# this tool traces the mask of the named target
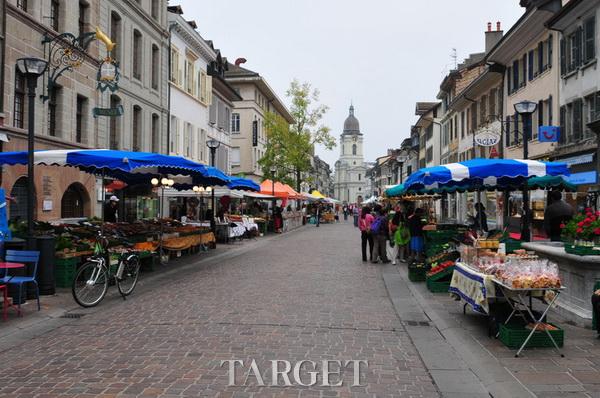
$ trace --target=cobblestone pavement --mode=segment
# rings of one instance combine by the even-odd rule
[[[262,242],[225,260],[218,260],[141,286],[128,301],[106,300],[96,311],[18,346],[0,353],[0,396],[91,396],[217,396],[222,397],[271,396],[327,397],[366,396],[388,397],[395,396],[439,396],[438,391],[393,307],[383,281],[381,265],[365,264],[360,261],[358,232],[348,223],[309,227]],[[293,362],[306,360],[319,361],[326,360],[367,360],[369,365],[361,374],[361,386],[352,386],[354,373],[347,369],[341,373],[343,385],[339,387],[318,386],[304,387],[291,380],[294,386],[282,387],[283,379],[279,378],[279,387],[271,387],[270,361],[278,359]],[[221,366],[221,360],[244,360],[244,368],[238,367],[236,381],[239,386],[228,386],[227,366]],[[243,385],[252,358],[256,361],[267,386],[259,386],[254,375]],[[305,383],[310,376],[302,372],[302,379]]]

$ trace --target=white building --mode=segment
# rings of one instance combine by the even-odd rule
[[[206,143],[209,126],[209,109],[212,99],[212,77],[207,74],[208,64],[216,59],[216,53],[194,29],[193,23],[185,20],[176,8],[169,8],[168,16],[171,32],[171,71],[169,84],[170,94],[170,118],[171,128],[170,133],[169,154],[183,156],[191,160],[208,164],[210,160]]]
[[[366,190],[367,186],[367,180],[366,176],[367,166],[364,161],[363,148],[363,135],[360,131],[359,123],[358,119],[354,116],[354,107],[351,105],[349,109],[349,115],[344,123],[344,129],[340,139],[340,158],[335,164],[334,192],[337,199],[347,203],[354,203],[361,202],[368,194]]]

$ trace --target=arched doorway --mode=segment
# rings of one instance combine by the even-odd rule
[[[15,200],[10,201],[9,208],[9,221],[23,221],[27,220],[27,208],[28,186],[28,177],[22,176],[14,184],[9,195]],[[34,206],[34,220],[36,217],[36,206]],[[35,199],[35,191],[34,194],[34,203],[37,203]]]
[[[64,193],[61,200],[61,218],[77,218],[84,217],[86,206],[89,201],[89,197],[84,187],[79,183],[72,183]]]

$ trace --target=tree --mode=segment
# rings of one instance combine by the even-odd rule
[[[267,149],[264,156],[259,162],[261,167],[269,177],[274,178],[270,174],[270,170],[273,165],[277,171],[275,178],[287,183],[295,183],[296,191],[300,191],[303,180],[303,173],[310,171],[312,155],[316,145],[322,145],[329,150],[333,149],[336,145],[335,140],[330,133],[330,128],[320,123],[328,109],[327,105],[319,104],[319,91],[306,82],[301,83],[294,79],[285,95],[291,100],[290,112],[295,122],[290,126],[284,118],[274,113],[267,112],[265,116],[265,130],[268,138]]]

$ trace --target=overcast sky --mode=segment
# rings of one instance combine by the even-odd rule
[[[523,13],[518,0],[307,0],[224,0],[216,1],[186,0],[169,0],[170,5],[181,5],[186,19],[194,19],[203,38],[211,40],[232,63],[239,56],[249,60],[244,66],[261,74],[286,104],[285,91],[293,78],[309,82],[321,91],[321,102],[331,107],[324,121],[338,141],[351,100],[365,138],[365,160],[372,160],[386,153],[387,148],[395,148],[409,135],[410,127],[416,120],[414,113],[415,102],[435,100],[442,78],[453,66],[452,49],[456,48],[459,62],[471,53],[484,51],[484,34],[488,21],[501,21],[505,32]],[[316,151],[332,166],[339,156],[339,146],[331,152],[320,148]]]

